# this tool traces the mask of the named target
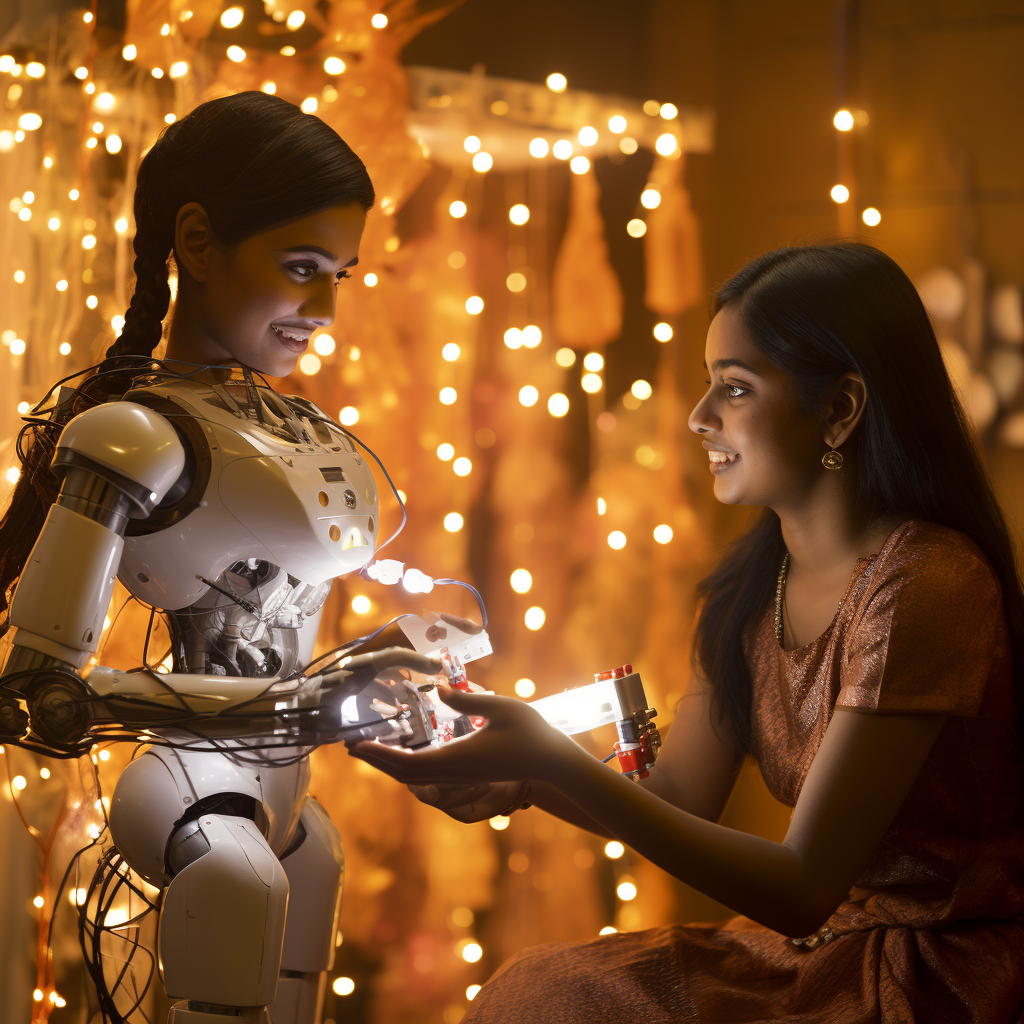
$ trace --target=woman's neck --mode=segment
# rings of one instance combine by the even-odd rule
[[[877,553],[891,532],[900,521],[900,516],[888,516],[872,520],[858,506],[855,484],[851,478],[826,479],[804,501],[776,510],[780,517],[783,540],[790,555],[790,567],[799,573],[820,576],[848,573],[857,559]]]

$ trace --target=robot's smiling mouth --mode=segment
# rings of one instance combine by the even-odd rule
[[[301,344],[304,348],[307,343],[312,332],[307,329],[300,328],[275,324],[270,324],[271,328],[283,339],[294,344]]]

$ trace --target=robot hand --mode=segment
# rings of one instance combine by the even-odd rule
[[[428,694],[436,688],[430,679],[416,686],[411,680],[412,671],[429,676],[442,676],[446,670],[442,661],[406,648],[393,647],[344,659],[337,668],[322,674],[319,684],[320,731],[335,730],[332,737],[350,742],[368,739],[375,739],[408,747],[420,747],[432,741],[438,724]],[[338,718],[334,717],[331,709],[336,709]]]

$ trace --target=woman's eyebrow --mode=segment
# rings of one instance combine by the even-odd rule
[[[711,365],[711,369],[716,372],[723,369],[735,367],[746,371],[755,375],[760,376],[757,371],[753,367],[741,360],[733,358],[714,360]],[[707,369],[707,364],[705,363],[705,369]]]

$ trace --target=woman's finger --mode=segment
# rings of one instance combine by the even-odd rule
[[[442,701],[456,710],[468,715],[489,718],[500,709],[504,699],[493,694],[468,693],[445,684],[438,684],[438,693]]]

